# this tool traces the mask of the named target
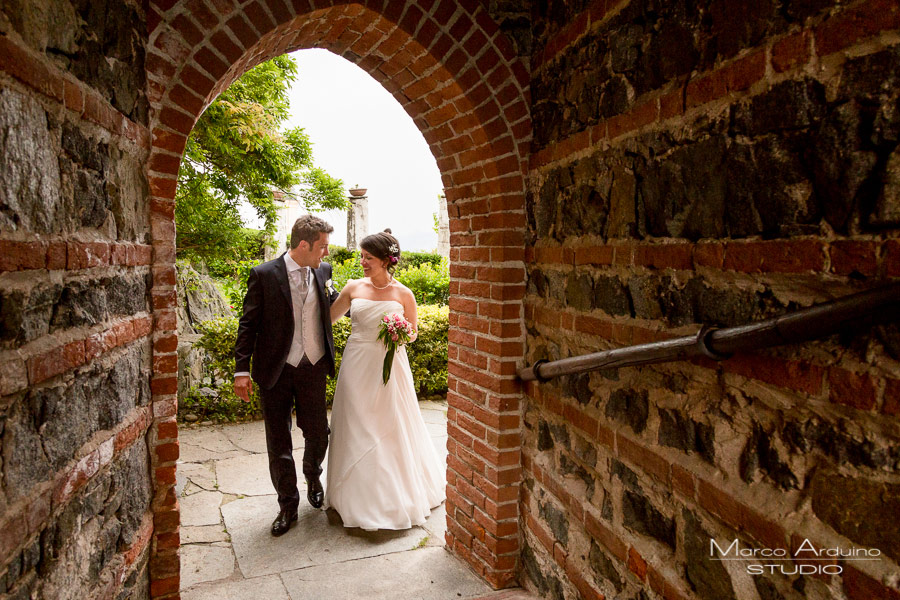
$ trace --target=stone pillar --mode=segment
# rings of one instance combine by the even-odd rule
[[[299,201],[294,197],[287,196],[277,190],[273,192],[277,213],[277,228],[272,245],[265,248],[264,259],[267,261],[279,255],[289,248],[289,241],[292,229],[295,222],[299,217],[301,213],[301,207]]]
[[[368,200],[365,194],[367,190],[363,188],[355,188],[350,190],[349,202],[352,204],[347,213],[347,241],[346,246],[348,250],[354,250],[358,248],[359,241],[363,239],[368,233]]]
[[[449,258],[450,250],[450,240],[449,217],[446,196],[443,194],[438,194],[437,230],[438,238],[436,253],[444,257]]]

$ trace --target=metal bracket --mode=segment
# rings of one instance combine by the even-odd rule
[[[548,382],[551,378],[541,376],[539,368],[542,364],[550,362],[546,359],[539,359],[533,364],[531,368],[534,375],[537,381],[544,383]]]
[[[696,339],[696,347],[701,354],[706,357],[716,361],[721,361],[730,358],[733,354],[723,354],[715,352],[709,347],[708,338],[713,332],[719,329],[719,328],[707,325],[703,325],[697,334]]]

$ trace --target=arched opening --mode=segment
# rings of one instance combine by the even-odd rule
[[[204,108],[245,70],[269,58],[300,48],[325,47],[365,69],[400,102],[425,137],[440,169],[449,204],[451,237],[451,304],[449,365],[447,547],[465,560],[495,588],[513,583],[519,550],[520,394],[514,371],[524,349],[522,298],[524,294],[524,159],[530,139],[530,120],[526,101],[527,73],[508,41],[482,7],[467,10],[454,3],[398,4],[394,3],[286,6],[277,0],[241,8],[223,1],[213,10],[201,3],[155,3],[149,8],[150,48],[147,63],[152,106],[150,171],[153,260],[154,339],[171,340],[175,337],[174,258],[175,254],[174,201],[177,171],[188,133]],[[157,598],[178,592],[178,502],[173,489],[177,441],[174,353],[159,343],[154,349],[152,455],[156,481],[154,551],[151,561],[152,592]]]

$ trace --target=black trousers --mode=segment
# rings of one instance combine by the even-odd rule
[[[291,410],[296,409],[297,424],[303,433],[305,444],[303,459],[303,473],[307,479],[317,479],[322,472],[321,465],[326,455],[329,432],[325,399],[326,377],[325,359],[320,360],[317,365],[311,365],[305,358],[296,368],[286,364],[275,386],[268,390],[260,390],[263,410],[270,474],[282,510],[292,511],[298,509],[300,497],[297,485],[297,474],[292,452],[291,423]]]

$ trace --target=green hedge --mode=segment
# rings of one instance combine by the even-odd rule
[[[179,417],[186,413],[194,413],[202,420],[229,421],[240,421],[261,418],[258,388],[254,382],[250,403],[243,403],[233,391],[234,353],[238,322],[238,318],[228,317],[199,323],[196,328],[203,334],[196,346],[205,350],[208,356],[207,373],[211,383],[206,388],[214,393],[202,393],[200,388],[193,388],[183,397],[179,398]],[[422,305],[418,307],[418,339],[407,346],[407,350],[418,397],[447,393],[447,378],[449,311],[448,306]],[[351,319],[343,318],[333,325],[337,368],[339,369],[343,350],[350,333]],[[336,381],[330,378],[327,383],[327,403],[331,405]]]

